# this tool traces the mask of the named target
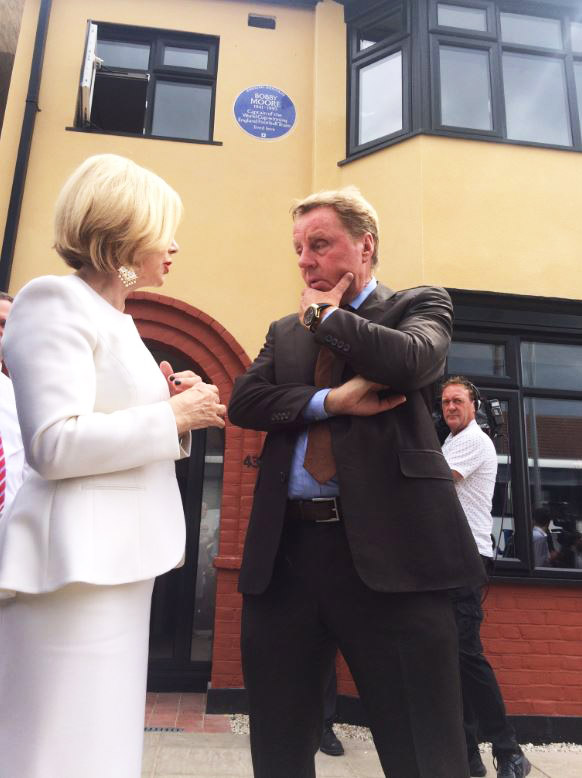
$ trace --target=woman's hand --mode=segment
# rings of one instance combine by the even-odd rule
[[[174,372],[170,363],[166,361],[162,361],[159,366],[168,383],[169,390],[171,396],[182,392],[189,388],[202,382],[202,378],[190,370],[178,372]]]
[[[169,401],[175,416],[179,435],[191,430],[212,427],[225,428],[225,422],[226,406],[220,403],[218,390],[216,386],[204,383],[200,376],[191,371],[185,371],[178,373],[173,372],[171,366],[168,362],[161,362],[160,368],[167,379],[171,395]]]

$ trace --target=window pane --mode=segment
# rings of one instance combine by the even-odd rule
[[[445,125],[486,130],[492,130],[491,96],[488,51],[446,46],[440,46],[441,116],[441,123]]]
[[[527,342],[522,344],[521,351],[523,382],[525,386],[561,389],[567,390],[582,391],[582,346],[572,345]]]
[[[153,112],[152,134],[170,137],[204,140],[209,140],[209,123],[212,91],[211,87],[186,83],[158,81],[156,85]]]
[[[178,47],[165,46],[163,56],[163,65],[192,68],[207,70],[208,66],[208,50],[203,50],[189,49]]]
[[[438,25],[466,29],[481,31],[487,31],[487,18],[485,9],[466,7],[439,3],[437,11],[438,17]]]
[[[222,494],[223,472],[224,431],[214,428],[208,428],[206,432],[206,445],[201,512],[201,516],[195,596],[193,627],[190,657],[192,661],[210,661],[212,657],[212,645],[215,605],[216,581],[216,570],[212,563],[218,552],[221,498]]]
[[[516,558],[517,554],[514,534],[515,530],[514,513],[511,486],[512,481],[511,472],[512,464],[507,443],[508,417],[508,401],[500,401],[503,417],[503,424],[500,431],[506,433],[495,437],[494,443],[497,454],[498,468],[492,504],[492,516],[493,520],[492,533],[497,557],[510,558]],[[492,392],[488,392],[488,396],[492,396]]]
[[[578,107],[578,112],[579,120],[582,127],[582,62],[576,62],[575,60],[574,64],[575,82]]]
[[[582,52],[582,23],[578,22],[573,22],[570,24],[571,46],[573,51],[578,52]]]
[[[503,53],[503,71],[508,138],[513,139],[568,146],[572,143],[565,81],[564,64],[561,60],[526,54]]]
[[[503,42],[559,49],[563,46],[560,20],[556,19],[502,12],[500,16],[502,37]]]
[[[96,55],[103,60],[105,66],[122,68],[147,70],[149,66],[150,49],[150,45],[145,43],[137,43],[118,41],[112,41],[98,40],[96,50]]]
[[[506,369],[505,344],[499,344],[472,342],[453,342],[450,347],[448,357],[447,372],[452,375],[507,376]]]
[[[401,130],[403,126],[402,79],[402,52],[399,51],[372,64],[361,68],[359,72],[359,144],[363,144],[373,140]]]
[[[357,31],[357,46],[360,51],[403,31],[405,26],[405,22],[404,15],[401,3],[396,3],[396,7],[385,15],[382,16],[360,26]]]
[[[531,502],[534,513],[531,527],[533,544],[538,566],[582,569],[582,401],[525,398],[524,403],[525,410],[528,453],[528,467]],[[544,527],[541,508],[549,512],[549,524]],[[546,533],[547,555],[543,557],[544,548],[540,532]]]

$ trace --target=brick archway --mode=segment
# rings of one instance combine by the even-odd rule
[[[212,662],[212,688],[242,687],[239,644],[241,599],[236,590],[246,529],[251,508],[256,469],[250,465],[255,462],[260,452],[263,437],[260,433],[235,427],[226,420],[223,485],[221,508],[219,554],[213,563],[217,569],[217,581],[214,644]],[[218,387],[222,401],[228,404],[235,379],[249,366],[250,360],[244,350],[222,325],[200,310],[177,299],[154,293],[138,292],[131,295],[127,300],[126,311],[131,314],[142,337],[177,350],[197,364],[206,375]]]

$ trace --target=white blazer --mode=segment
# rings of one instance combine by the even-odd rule
[[[0,597],[11,596],[15,591],[33,593],[52,591],[73,581],[109,585],[149,579],[181,563],[185,541],[184,515],[173,461],[190,453],[180,446],[174,414],[167,400],[169,395],[166,380],[139,336],[132,317],[117,310],[76,275],[62,277],[50,276],[34,279],[23,288],[14,301],[3,339],[3,352],[12,377],[26,458],[32,469],[9,510],[0,521]]]

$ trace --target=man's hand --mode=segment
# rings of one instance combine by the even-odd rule
[[[331,389],[325,400],[325,410],[330,414],[339,415],[371,416],[386,411],[391,410],[406,401],[406,397],[401,394],[395,394],[381,399],[378,392],[388,388],[384,385],[373,382],[360,376],[356,376],[340,386]]]
[[[328,291],[320,291],[307,287],[303,290],[300,301],[299,316],[301,323],[303,320],[303,316],[307,307],[313,303],[321,304],[326,303],[338,307],[340,304],[344,295],[350,286],[354,278],[353,272],[346,272],[334,287]]]

